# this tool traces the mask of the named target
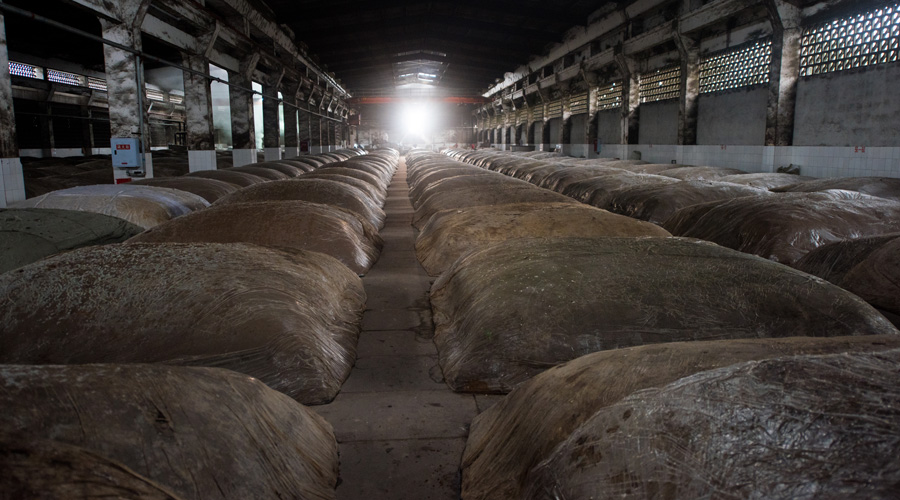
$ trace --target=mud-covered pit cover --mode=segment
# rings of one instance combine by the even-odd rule
[[[767,197],[772,196],[770,192],[762,189],[722,182],[706,181],[681,181],[674,183],[654,183],[626,186],[603,195],[604,204],[602,208],[621,214],[662,225],[679,209],[702,203],[745,197]],[[600,205],[599,200],[596,204],[592,202],[596,207]]]
[[[0,366],[0,405],[5,413],[0,428],[0,496],[7,498],[249,499],[254,498],[290,498],[333,499],[338,472],[337,448],[330,425],[312,411],[251,378],[228,370],[150,365],[83,365],[75,366]]]
[[[557,364],[594,352],[638,345],[680,341],[801,336],[842,336],[898,333],[889,321],[858,297],[823,280],[770,261],[701,241],[676,238],[559,238],[510,241],[464,255],[434,283],[430,296],[436,330],[434,338],[445,378],[454,391],[506,393],[517,384]]]
[[[749,362],[699,373],[659,388],[640,391],[597,412],[528,475],[525,497],[536,499],[636,498],[893,498],[900,483],[900,456],[897,452],[900,433],[900,391],[896,382],[900,349],[876,353],[859,353],[818,356],[796,356]]]
[[[321,253],[297,251],[289,253],[248,244],[125,244],[77,249],[0,275],[0,364],[168,363],[222,367],[250,375],[304,403],[317,404],[332,400],[354,363],[357,338],[365,297],[360,279],[337,260]]]
[[[828,178],[811,180],[773,190],[781,192],[818,192],[832,190],[840,190],[853,191],[872,196],[900,201],[900,179],[896,178],[862,177],[847,177],[843,178]]]
[[[191,242],[228,243],[242,242],[278,248],[314,251],[323,253],[336,258],[358,274],[365,274],[377,259],[383,244],[376,228],[356,214],[334,206],[304,201],[275,201],[271,202],[253,202],[218,205],[156,227],[131,239],[129,243],[187,243]]]
[[[153,178],[134,181],[132,185],[143,185],[160,187],[174,189],[189,192],[197,195],[212,203],[229,194],[238,191],[240,187],[229,182],[208,178],[181,176],[179,177]]]
[[[481,206],[491,206],[518,203],[549,203],[578,204],[573,200],[560,194],[547,190],[537,188],[527,183],[519,181],[514,185],[495,184],[481,185],[476,180],[471,187],[462,187],[446,190],[433,190],[420,204],[416,209],[413,218],[413,226],[420,229],[433,217],[437,217],[440,212],[450,210],[455,210]],[[471,177],[474,180],[481,177]],[[454,178],[445,180],[459,179]]]
[[[61,252],[82,247],[122,242],[142,232],[143,229],[123,219],[95,213],[52,209],[0,209],[0,274]]]

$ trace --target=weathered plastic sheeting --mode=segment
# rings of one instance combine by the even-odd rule
[[[222,169],[218,170],[210,170],[193,172],[186,175],[185,177],[194,177],[218,180],[236,185],[240,187],[245,187],[268,181],[269,179],[248,173],[244,172],[239,172],[229,169]]]
[[[827,280],[858,295],[874,306],[895,315],[900,315],[900,232],[888,235],[835,242],[813,250],[795,263],[796,268]]]
[[[173,177],[144,179],[131,183],[134,185],[143,185],[175,189],[192,193],[201,197],[210,203],[213,203],[222,197],[239,190],[239,186],[228,182],[207,178],[203,178],[182,176],[180,177]]]
[[[368,194],[352,186],[338,181],[323,179],[308,179],[301,177],[284,181],[274,181],[243,189],[219,200],[214,206],[216,207],[230,204],[263,201],[304,201],[334,206],[354,213],[377,229],[384,226],[385,214],[376,201],[370,198]]]
[[[717,181],[724,177],[747,174],[747,172],[739,169],[728,168],[707,166],[682,166],[658,172],[658,175],[667,176],[681,180],[688,181],[695,180],[700,181],[704,180],[713,181]]]
[[[469,187],[462,186],[454,189],[438,189],[439,184],[461,178],[457,177],[444,180],[434,184],[426,193],[424,199],[416,209],[413,218],[413,226],[421,230],[434,217],[438,217],[438,213],[449,210],[459,210],[472,207],[483,206],[492,206],[516,203],[578,203],[569,198],[547,190],[540,189],[523,182],[519,185],[487,184],[472,182]],[[475,181],[488,178],[479,176],[471,179]]]
[[[670,184],[653,183],[627,186],[605,195],[605,205],[594,204],[600,208],[657,224],[663,224],[679,209],[702,203],[746,197],[756,200],[767,200],[774,197],[769,191],[762,189],[728,183],[709,181],[682,181]]]
[[[872,196],[900,201],[900,179],[896,178],[862,177],[848,177],[846,178],[833,178],[817,179],[800,183],[795,185],[777,188],[772,190],[779,192],[818,192],[830,190],[840,190],[853,191]]]
[[[85,365],[77,366],[0,366],[0,401],[5,413],[0,428],[0,463],[4,463],[0,484],[4,498],[141,498],[220,499],[275,498],[334,499],[338,473],[337,448],[331,426],[319,415],[254,379],[227,370],[149,365]]]
[[[459,176],[478,175],[497,175],[493,173],[476,167],[459,165],[439,168],[416,170],[422,174],[414,176],[410,175],[408,181],[410,188],[410,199],[421,197],[421,192],[426,189],[429,185],[446,178]]]
[[[323,169],[321,169],[303,175],[297,178],[302,180],[317,179],[331,180],[346,184],[356,188],[366,193],[368,197],[376,201],[379,206],[383,208],[386,195],[386,193],[381,191],[378,187],[370,183],[355,177]]]
[[[622,163],[618,167],[616,167],[633,173],[650,174],[657,175],[661,172],[682,167],[689,167],[692,165],[674,164],[655,164],[645,163],[631,164],[631,165]]]
[[[653,185],[672,184],[681,181],[668,177],[650,174],[638,174],[622,172],[615,172],[595,176],[581,181],[570,183],[561,193],[583,203],[587,203],[591,200],[595,200],[591,204],[600,207],[606,206],[606,201],[609,194],[624,187]]]
[[[674,235],[697,238],[714,242],[720,245],[791,265],[809,252],[825,244],[838,241],[900,232],[900,202],[860,194],[855,192],[834,190],[820,193],[780,193],[770,196],[755,198],[748,197],[688,207],[674,214],[663,226]]]
[[[82,211],[107,215],[126,220],[145,229],[153,227],[169,220],[209,206],[209,202],[197,195],[184,191],[151,186],[129,185],[98,185],[77,187],[52,192],[41,196],[10,204],[10,208],[37,208]]]
[[[337,260],[321,253],[300,251],[287,252],[246,244],[123,244],[77,249],[0,275],[0,319],[5,327],[0,335],[0,364],[160,363],[220,367],[247,374],[307,405],[329,402],[338,393],[353,364],[365,294],[360,279]]]
[[[568,169],[560,170],[544,177],[536,186],[562,193],[570,184],[598,176],[613,173],[627,174],[632,172],[612,167],[571,167]]]
[[[289,178],[296,177],[306,172],[307,170],[299,168],[283,161],[271,161],[252,164],[253,167],[258,168],[266,168],[278,171],[284,174]]]
[[[231,172],[239,172],[251,174],[269,180],[283,180],[291,178],[291,177],[275,169],[258,166],[259,164],[252,164],[239,167],[231,167],[224,170]]]
[[[696,240],[673,238],[559,238],[510,241],[464,255],[434,283],[430,296],[436,330],[434,338],[445,380],[456,391],[502,393],[551,366],[594,352],[646,344],[694,340],[897,334],[891,323],[860,298],[825,281],[770,261]]]
[[[436,276],[446,271],[455,261],[468,252],[518,238],[613,237],[670,237],[669,233],[658,226],[582,205],[569,203],[523,203],[492,206],[480,206],[448,211],[432,218],[423,228],[416,241],[417,257],[429,275]]]
[[[302,168],[301,165],[305,165],[311,169],[314,170],[326,163],[325,159],[320,159],[314,156],[300,156],[281,161],[297,166],[298,168]]]
[[[529,474],[523,498],[540,499],[609,498],[759,498],[784,499],[811,498],[894,498],[900,481],[900,456],[897,452],[900,433],[900,391],[896,382],[900,349],[874,353],[857,353],[816,356],[793,356],[738,364],[692,375],[657,389],[645,389],[597,412],[554,451],[552,455]]]
[[[739,184],[747,186],[768,189],[772,189],[796,184],[799,182],[803,182],[816,179],[816,178],[783,173],[748,173],[719,178],[718,181]]]
[[[528,183],[486,170],[478,170],[485,175],[472,172],[462,175],[453,175],[441,176],[430,182],[420,182],[410,189],[409,197],[414,208],[418,208],[433,194],[455,189],[464,188],[470,186],[514,186],[534,188]]]
[[[61,252],[83,247],[123,242],[129,238],[141,233],[143,229],[123,219],[95,213],[52,209],[0,209],[0,274]]]
[[[462,462],[462,498],[467,500],[523,499],[522,487],[531,469],[544,461],[560,443],[599,410],[616,403],[636,391],[665,385],[690,375],[743,362],[803,354],[830,354],[846,352],[872,352],[900,348],[900,335],[878,335],[874,336],[825,338],[795,337],[779,339],[749,339],[668,343],[605,351],[587,355],[550,369],[519,385],[505,398],[475,418],[472,424]]]
[[[218,205],[156,227],[131,239],[128,243],[247,243],[276,248],[320,252],[335,258],[359,275],[365,274],[377,259],[383,244],[377,229],[359,215],[335,206],[305,201],[269,201]]]
[[[331,164],[321,167],[317,172],[349,176],[366,182],[372,185],[382,197],[386,195],[388,184],[379,177],[373,174],[354,167],[338,166],[341,164]]]

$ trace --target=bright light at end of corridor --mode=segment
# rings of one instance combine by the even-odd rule
[[[428,133],[433,126],[434,122],[434,112],[428,104],[423,102],[405,103],[402,109],[402,121],[404,129],[409,134],[414,134],[423,135]]]

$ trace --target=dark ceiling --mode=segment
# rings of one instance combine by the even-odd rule
[[[330,0],[265,0],[280,22],[285,24],[295,32],[297,40],[306,43],[314,55],[344,83],[350,92],[358,95],[377,94],[392,90],[397,84],[412,83],[436,85],[459,95],[477,95],[508,71],[512,71],[546,49],[549,44],[560,42],[564,33],[573,26],[586,24],[588,15],[608,2],[593,0],[462,0],[440,1],[392,0]]]

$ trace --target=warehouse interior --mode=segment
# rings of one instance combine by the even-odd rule
[[[0,0],[0,83],[0,406],[0,498],[315,498],[319,499],[892,498],[900,485],[900,129],[900,4],[893,0],[500,0],[494,1],[346,0]]]

